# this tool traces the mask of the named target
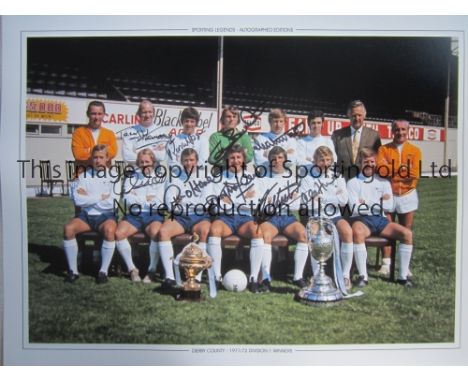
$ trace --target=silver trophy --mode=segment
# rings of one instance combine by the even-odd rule
[[[310,303],[332,303],[343,299],[343,295],[339,289],[337,289],[332,279],[325,274],[325,266],[327,261],[332,255],[334,245],[333,224],[330,219],[319,217],[313,217],[309,219],[306,229],[309,251],[313,258],[319,262],[320,267],[318,275],[314,275],[312,284],[308,287],[301,289],[295,297],[300,301]]]

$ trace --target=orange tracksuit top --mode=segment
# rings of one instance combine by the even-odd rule
[[[91,156],[91,149],[97,144],[107,144],[109,160],[113,159],[116,156],[118,148],[115,134],[112,130],[102,127],[99,128],[100,132],[96,144],[94,141],[93,135],[88,127],[82,126],[75,130],[72,136],[72,152],[77,164],[80,163],[85,165],[89,164],[89,160]]]
[[[394,195],[399,196],[406,194],[416,188],[420,175],[420,168],[422,156],[421,151],[418,147],[407,141],[403,143],[401,155],[395,143],[391,142],[381,146],[378,151],[377,158],[377,162],[378,172],[380,176],[385,177],[391,181],[392,190]],[[407,169],[400,167],[403,165],[407,166]]]

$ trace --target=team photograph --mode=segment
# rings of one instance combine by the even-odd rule
[[[456,336],[455,315],[458,155],[457,150],[457,42],[449,37],[272,37],[266,36],[118,37],[27,37],[25,155],[14,163],[24,180],[27,211],[27,340],[33,344],[198,345],[367,345],[452,344]]]

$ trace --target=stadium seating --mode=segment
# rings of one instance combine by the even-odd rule
[[[31,64],[28,69],[27,82],[27,92],[33,94],[39,94],[74,97],[85,98],[95,98],[108,99],[106,90],[99,84],[91,84],[87,76],[80,73],[77,68],[59,67],[56,68],[47,64]]]
[[[212,86],[202,86],[198,83],[174,83],[151,75],[130,73],[111,73],[101,80],[91,80],[77,68],[63,67],[54,67],[48,64],[30,63],[28,67],[27,86],[27,93],[97,99],[133,102],[139,102],[143,99],[148,99],[155,103],[185,106],[216,107],[216,88]],[[247,109],[258,108],[281,108],[290,114],[305,114],[315,109],[322,110],[328,117],[346,118],[343,112],[346,106],[341,104],[311,97],[295,97],[293,88],[290,95],[274,89],[254,88],[250,86],[231,84],[226,80],[223,95],[223,103]],[[394,117],[384,109],[378,110],[374,109],[372,115],[366,117],[368,121],[391,121]],[[405,117],[413,124],[423,124],[428,122],[412,116],[410,109]],[[442,116],[431,115],[430,123],[434,126],[442,126],[443,122]],[[456,127],[456,121],[452,118],[449,122]]]

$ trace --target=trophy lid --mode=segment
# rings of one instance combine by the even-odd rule
[[[198,235],[194,234],[192,237],[192,242],[185,246],[183,250],[182,249],[182,254],[180,260],[181,263],[199,263],[205,261],[207,257],[208,257],[196,242],[198,241]]]
[[[184,248],[182,256],[185,257],[195,257],[200,258],[204,256],[203,251],[198,245],[194,243],[190,243]]]

